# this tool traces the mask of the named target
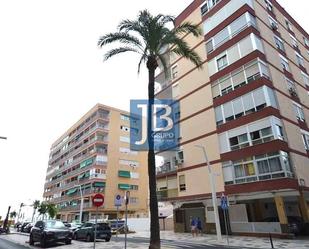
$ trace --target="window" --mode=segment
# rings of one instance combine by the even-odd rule
[[[273,7],[272,3],[268,0],[264,0],[265,4],[266,4],[266,8],[270,11],[273,12]]]
[[[174,79],[178,77],[178,67],[179,66],[175,65],[171,68],[171,75],[172,79]]]
[[[207,54],[209,54],[214,50],[213,39],[209,40],[206,44],[206,48]]]
[[[212,8],[220,2],[222,0],[206,0],[204,4],[201,7],[201,14],[204,15]]]
[[[308,150],[309,150],[309,133],[308,132],[302,131],[302,137],[305,149]]]
[[[128,137],[120,136],[120,141],[126,143],[130,143],[130,137]]]
[[[277,48],[283,51],[285,51],[284,45],[283,41],[279,38],[280,37],[274,36],[275,43]]]
[[[309,39],[305,37],[303,37],[304,41],[304,44],[309,47]]]
[[[179,190],[182,191],[186,191],[186,190],[185,175],[180,175],[179,178]]]
[[[288,21],[290,20],[285,19],[285,22],[287,29],[293,31],[293,29],[292,24]]]
[[[297,40],[294,36],[290,35],[292,43],[292,45],[294,48],[298,48],[298,44]]]
[[[128,121],[130,121],[130,117],[126,115],[122,114],[120,115],[121,119],[121,120]]]
[[[121,125],[120,128],[122,131],[129,132],[130,130],[130,128],[126,126]]]
[[[284,70],[289,71],[290,69],[289,68],[289,64],[287,59],[281,55],[280,56],[280,62],[283,69]]]
[[[137,161],[127,160],[120,159],[119,162],[119,164],[123,165],[127,165],[132,167],[136,167],[140,165],[139,164]]]
[[[268,16],[269,20],[270,26],[273,30],[277,30],[278,28],[278,22],[270,16]]]
[[[299,104],[295,103],[293,103],[294,112],[295,112],[297,119],[304,122],[305,121],[305,117],[303,109]]]
[[[172,85],[172,94],[173,98],[177,98],[180,94],[179,89],[179,83],[178,82]]]
[[[217,59],[217,70],[219,71],[226,67],[228,65],[227,56],[226,54]]]
[[[309,76],[303,72],[301,72],[304,84],[307,86],[309,86]]]
[[[138,185],[131,185],[131,190],[138,190],[138,188],[139,190]]]
[[[236,150],[247,147],[250,145],[249,143],[247,134],[245,133],[246,134],[242,134],[238,136],[233,137],[229,139],[230,145],[231,150]]]
[[[256,131],[250,133],[251,138],[252,142],[252,145],[255,145],[263,143],[270,141],[274,139],[274,136],[273,136],[271,127],[269,127]]]
[[[289,79],[287,78],[286,77],[288,91],[289,91],[292,96],[297,96],[297,92],[295,83]]]
[[[304,67],[304,58],[298,53],[294,53],[296,54],[296,58],[298,65]]]

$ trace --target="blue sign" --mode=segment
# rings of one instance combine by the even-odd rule
[[[180,113],[179,102],[171,99],[156,99],[150,102],[147,100],[130,100],[130,149],[137,151],[148,151],[149,149],[157,151],[166,150],[178,150],[179,138],[179,122]],[[149,115],[151,111],[152,121],[151,126],[149,123]],[[148,125],[151,128],[148,130]]]
[[[227,196],[223,195],[221,197],[221,207],[223,210],[227,210],[228,208],[228,201]]]
[[[122,206],[122,197],[120,195],[116,195],[115,198],[115,203],[114,203],[117,208],[118,205],[118,207]]]

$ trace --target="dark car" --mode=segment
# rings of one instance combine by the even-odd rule
[[[299,235],[302,231],[304,228],[304,223],[301,218],[302,217],[292,216],[287,216],[288,224],[288,228],[290,233],[292,233],[296,235]],[[265,222],[279,222],[279,218],[277,217],[269,217],[261,221]]]
[[[28,223],[22,230],[22,232],[26,233],[30,233],[31,230],[34,225],[34,223]]]
[[[78,229],[82,227],[82,224],[80,223],[69,223],[69,226],[68,226],[71,232],[73,233]]]
[[[18,227],[17,230],[19,232],[24,232],[24,228],[31,222],[24,222],[21,224],[22,225]]]
[[[83,224],[81,228],[77,229],[74,233],[73,238],[76,240],[85,240],[88,242],[94,241],[95,225],[94,223],[89,222],[84,224]],[[112,235],[110,226],[106,223],[98,223],[97,225],[97,229],[96,238],[99,239],[103,239],[107,242],[110,241]]]
[[[55,220],[47,220],[43,221],[37,221],[33,228],[31,229],[29,243],[30,245],[34,245],[35,242],[40,242],[41,247],[46,248],[47,244],[52,243],[63,242],[66,244],[71,244],[72,237],[72,233],[70,231],[63,223],[63,222]]]

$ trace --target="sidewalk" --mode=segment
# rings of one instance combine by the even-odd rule
[[[223,234],[223,241],[219,244],[216,239],[216,235],[204,234],[201,236],[193,238],[191,234],[185,233],[175,233],[171,231],[161,231],[161,239],[166,240],[171,240],[181,242],[181,241],[200,244],[211,245],[223,245],[227,246],[227,241],[225,236]],[[270,241],[268,238],[247,237],[241,236],[229,236],[229,246],[239,248],[239,247],[256,248],[267,249],[271,248]],[[309,249],[309,238],[290,240],[279,239],[273,238],[274,248],[281,249]],[[150,236],[149,232],[138,232],[138,233],[130,235],[130,237],[143,238],[149,238]]]

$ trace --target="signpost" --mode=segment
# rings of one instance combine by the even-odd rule
[[[229,244],[228,229],[227,218],[226,211],[227,211],[229,207],[228,204],[228,199],[226,195],[222,194],[221,199],[221,207],[223,211],[224,217],[225,229],[227,241],[228,246]]]
[[[128,207],[130,195],[130,191],[126,191],[125,196],[125,249],[127,248],[127,229],[128,231],[127,227],[128,229],[127,223],[127,219]]]
[[[118,217],[119,211],[119,207],[123,206],[122,205],[122,198],[119,194],[115,196],[115,203],[114,203],[117,209],[117,213],[116,228],[116,238],[118,238],[118,225],[119,215]]]
[[[97,194],[95,194],[92,198],[92,202],[95,207],[96,207],[95,224],[94,241],[93,248],[95,249],[96,245],[96,241],[97,227],[97,222],[98,208],[102,206],[104,203],[104,195],[99,193]]]

